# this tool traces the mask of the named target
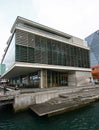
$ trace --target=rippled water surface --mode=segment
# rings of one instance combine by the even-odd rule
[[[99,130],[99,102],[96,102],[91,105],[84,108],[67,113],[51,117],[39,117],[31,111],[30,110],[18,113],[14,113],[14,112],[11,106],[4,107],[0,107],[0,130]]]

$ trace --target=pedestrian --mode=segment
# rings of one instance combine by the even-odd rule
[[[15,90],[18,90],[18,85],[16,83],[15,88]]]

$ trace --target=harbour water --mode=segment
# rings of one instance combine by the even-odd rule
[[[86,107],[67,113],[66,113],[59,115],[51,117],[43,116],[45,117],[39,117],[34,113],[30,110],[29,110],[22,112],[18,113],[14,113],[14,112],[11,106],[1,107],[0,108],[0,130],[99,130],[99,102],[96,102]]]

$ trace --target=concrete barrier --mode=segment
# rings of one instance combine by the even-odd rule
[[[15,111],[17,111],[25,109],[29,107],[30,105],[35,104],[35,98],[34,93],[29,93],[31,94],[22,94],[15,96],[14,102],[13,106]]]
[[[58,93],[56,92],[39,92],[41,93],[36,93],[35,98],[36,104],[42,103],[47,101],[51,99],[51,98],[58,97]]]

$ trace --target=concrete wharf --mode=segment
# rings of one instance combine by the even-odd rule
[[[19,111],[24,109],[28,109],[29,108],[38,115],[40,116],[49,115],[53,115],[69,111],[80,108],[80,107],[84,107],[84,106],[89,104],[99,99],[99,86],[97,85],[93,85],[93,86],[71,87],[59,87],[40,89],[34,89],[30,88],[24,89],[26,88],[22,89],[16,90],[8,88],[10,90],[5,94],[7,95],[4,95],[2,90],[0,90],[0,105],[12,104],[15,111]]]
[[[50,99],[49,101],[43,103],[37,104],[33,104],[35,105],[30,106],[30,109],[36,113],[37,115],[41,116],[48,115],[50,116],[65,112],[71,111],[85,106],[88,105],[93,102],[99,99],[99,88],[97,87],[98,88],[94,87],[96,88],[83,88],[83,89],[72,93],[68,93],[60,94],[58,97]]]

